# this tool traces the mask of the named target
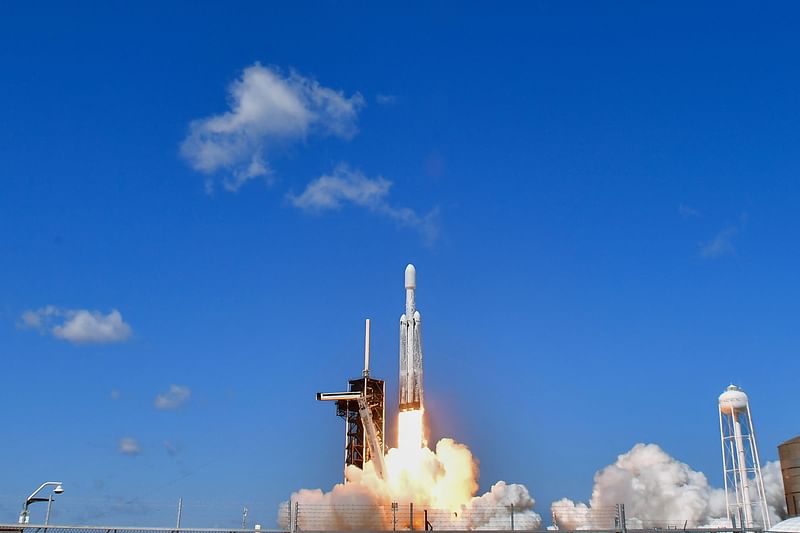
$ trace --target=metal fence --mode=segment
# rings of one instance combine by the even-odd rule
[[[8,524],[0,524],[0,533],[261,533],[278,532],[281,530],[275,529],[237,529],[197,528],[177,529],[173,528],[133,527],[103,526],[56,526],[34,525]]]
[[[411,503],[384,505],[341,505],[307,504],[294,502],[283,506],[279,514],[279,527],[291,532],[302,531],[330,531],[349,530],[372,531],[418,531],[431,530],[438,531],[495,530],[538,530],[541,525],[541,518],[530,510],[515,509],[513,505],[507,506],[478,506],[468,509],[449,510],[433,509]]]
[[[500,531],[534,531],[557,530],[564,533],[668,533],[672,531],[687,533],[763,533],[760,528],[708,527],[691,523],[687,520],[642,520],[625,516],[624,504],[606,508],[588,508],[552,514],[553,526],[546,526],[541,516],[530,509],[520,509],[513,506],[481,506],[479,501],[470,507],[457,510],[432,509],[422,505],[407,503],[394,503],[390,505],[333,505],[287,502],[280,508],[278,516],[278,529],[256,528],[179,528],[96,526],[72,526],[17,524],[0,524],[0,533],[259,533],[280,531],[286,533],[314,532],[357,531],[385,532],[390,531],[434,531],[463,532],[479,530]]]
[[[358,523],[343,524],[337,529],[227,529],[205,528],[178,529],[170,528],[147,528],[104,526],[89,527],[83,526],[59,526],[0,524],[0,533],[253,533],[276,532],[290,533],[297,531],[331,532],[336,531],[372,531],[377,532],[392,531],[380,525],[374,528],[366,527],[360,528]],[[665,527],[655,525],[632,528],[612,528],[608,529],[585,526],[578,530],[558,529],[562,533],[667,533],[679,531],[683,533],[763,533],[763,529],[755,528],[740,529],[730,528],[684,527],[685,522],[665,521]],[[439,518],[435,526],[432,521],[428,527],[438,531],[459,532],[473,531],[477,528],[459,529],[449,526],[455,522],[444,521]],[[501,530],[512,530],[510,525],[488,523],[479,529],[488,531]],[[397,530],[411,530],[410,513],[402,515],[409,521],[404,523],[398,518]],[[420,521],[418,528],[415,510],[414,518],[415,530],[424,530],[424,522]],[[427,519],[436,518],[434,514],[441,516],[441,512],[433,513],[429,510]],[[540,525],[537,531],[551,530]],[[313,520],[309,519],[308,526],[315,526]],[[425,512],[421,516],[424,521]],[[515,523],[515,530],[524,530],[517,528]]]
[[[642,520],[625,516],[624,505],[601,508],[588,508],[571,512],[563,510],[550,516],[554,525],[547,527],[542,517],[531,509],[520,509],[513,506],[482,506],[478,504],[456,510],[431,509],[425,506],[411,503],[394,503],[390,505],[355,505],[290,502],[283,505],[279,512],[278,524],[280,528],[291,533],[329,531],[468,531],[482,530],[503,531],[535,531],[552,530],[615,533],[656,532],[674,530],[689,532],[722,533],[726,532],[743,533],[740,528],[722,527],[704,527],[686,520]]]

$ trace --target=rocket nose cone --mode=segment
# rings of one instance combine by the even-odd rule
[[[415,288],[416,284],[416,272],[415,268],[413,264],[408,264],[405,270],[405,288],[410,289]]]

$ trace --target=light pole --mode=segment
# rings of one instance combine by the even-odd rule
[[[36,502],[45,501],[52,502],[52,495],[48,498],[38,497],[37,496],[42,490],[49,486],[54,486],[53,493],[56,494],[62,494],[64,490],[61,482],[53,482],[50,481],[43,483],[33,492],[28,496],[23,505],[23,509],[20,514],[19,519],[19,524],[25,524],[29,523],[29,505]]]

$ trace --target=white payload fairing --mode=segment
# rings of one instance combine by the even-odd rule
[[[406,312],[400,317],[400,354],[399,407],[400,411],[417,410],[423,408],[423,384],[421,330],[421,321],[420,314],[415,305],[416,271],[414,265],[410,264],[405,268]]]

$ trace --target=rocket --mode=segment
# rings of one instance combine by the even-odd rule
[[[413,265],[409,264],[405,270],[406,308],[400,319],[400,352],[399,407],[400,411],[417,410],[423,408],[422,359],[421,330],[421,316],[415,305],[416,271]]]

